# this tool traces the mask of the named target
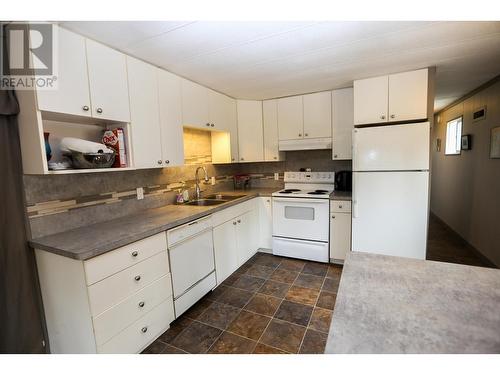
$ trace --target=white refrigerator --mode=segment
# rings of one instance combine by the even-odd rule
[[[430,122],[409,124],[358,128],[353,130],[353,185],[352,218],[352,250],[356,251],[421,259],[425,259],[426,253],[429,198]]]

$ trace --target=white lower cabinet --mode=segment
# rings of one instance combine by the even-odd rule
[[[268,249],[272,249],[272,204],[271,197],[258,197],[259,203],[259,214],[260,238],[259,248]]]
[[[165,231],[140,241],[123,247],[85,261],[73,259],[37,249],[35,251],[51,353],[137,353],[141,351],[167,329],[174,318],[174,310],[169,262],[167,254],[167,245]]]
[[[214,222],[218,222],[213,231],[217,284],[219,285],[240,266],[256,253],[259,247],[259,223],[258,198],[256,198],[236,206],[231,207],[219,213],[214,214]]]
[[[343,263],[348,253],[351,249],[351,201],[330,201],[330,261],[333,263]]]

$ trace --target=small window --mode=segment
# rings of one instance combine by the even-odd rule
[[[447,121],[446,141],[445,155],[455,155],[460,154],[461,150],[462,121],[462,116],[448,122]]]

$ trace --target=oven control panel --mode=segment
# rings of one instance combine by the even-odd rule
[[[331,184],[335,183],[334,172],[284,172],[284,182],[309,183],[326,183]]]

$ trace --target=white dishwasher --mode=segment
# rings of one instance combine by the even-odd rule
[[[212,217],[208,216],[191,222],[167,231],[168,251],[169,253],[175,312],[176,319],[177,318],[207,293],[216,286],[214,254],[212,232]]]

